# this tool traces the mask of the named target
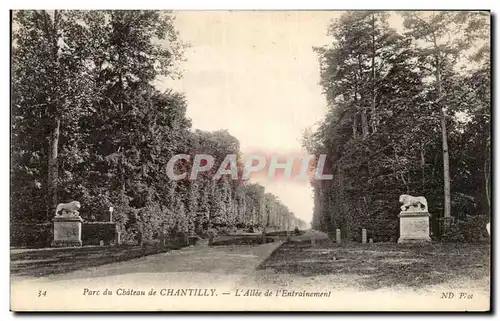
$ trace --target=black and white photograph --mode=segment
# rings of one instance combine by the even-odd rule
[[[215,311],[287,312],[292,311],[380,312],[395,311],[491,312],[492,280],[492,101],[492,13],[488,10],[141,10],[123,9],[10,10],[10,223],[10,310],[16,312],[69,311]]]

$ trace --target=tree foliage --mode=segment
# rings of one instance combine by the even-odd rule
[[[387,12],[347,12],[332,23],[329,29],[332,44],[316,49],[319,55],[322,86],[329,106],[325,119],[314,133],[309,131],[304,138],[304,147],[312,153],[328,154],[328,171],[334,175],[333,181],[312,181],[315,198],[313,227],[328,232],[340,227],[348,238],[359,238],[361,228],[367,228],[377,240],[394,240],[397,236],[399,206],[397,197],[401,194],[424,195],[428,200],[433,221],[444,214],[444,192],[442,132],[446,134],[449,152],[452,215],[458,218],[489,213],[490,177],[490,89],[489,60],[484,58],[484,43],[488,44],[488,18],[480,13],[407,13],[403,14],[405,29],[401,33],[390,27]],[[466,73],[459,67],[470,58],[476,59]],[[480,48],[472,56],[470,48]]]
[[[81,214],[85,220],[107,220],[110,205],[115,209],[113,216],[126,240],[148,241],[166,235],[174,237],[180,233],[205,235],[210,228],[229,231],[238,228],[293,228],[300,223],[287,208],[259,185],[231,179],[226,174],[216,181],[206,172],[196,180],[170,181],[164,170],[171,157],[177,154],[209,154],[216,158],[216,169],[227,154],[240,155],[238,140],[226,131],[206,132],[191,129],[191,122],[186,116],[187,102],[184,96],[173,91],[160,92],[153,84],[158,76],[178,77],[177,65],[186,46],[179,38],[174,26],[174,16],[167,11],[16,11],[13,18],[13,27],[11,152],[12,156],[11,179],[12,184],[11,205],[11,222],[46,221],[52,219],[54,203],[77,200],[82,203]],[[188,162],[177,168],[187,170],[193,165]]]

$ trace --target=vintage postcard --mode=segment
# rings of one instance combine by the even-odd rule
[[[491,311],[491,60],[490,11],[304,11],[22,10],[11,11],[10,309],[17,312],[30,311]]]

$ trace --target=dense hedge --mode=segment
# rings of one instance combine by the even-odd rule
[[[50,246],[53,238],[53,227],[52,223],[26,223],[22,224],[10,224],[10,247],[27,247],[38,248]]]
[[[456,220],[453,224],[448,232],[442,235],[442,240],[449,242],[464,242],[468,243],[483,242],[489,240],[489,237],[486,229],[486,225],[490,220],[487,215],[467,215],[464,219]]]
[[[33,248],[50,247],[53,239],[53,223],[27,223],[23,224],[11,224],[10,235],[10,247],[24,247]],[[106,222],[84,222],[82,228],[82,239],[83,245],[99,245],[102,239],[107,246],[114,241],[116,228],[115,227],[116,223]]]
[[[429,51],[425,39],[430,33],[446,39],[446,28],[453,22],[458,29],[470,29],[481,38],[487,39],[489,26],[488,17],[476,13],[469,15],[457,12],[440,13],[430,20],[424,12],[400,16],[406,30],[394,30],[390,15],[374,11],[352,12],[343,13],[329,25],[329,43],[315,50],[319,57],[320,84],[328,103],[324,118],[309,130],[304,132],[303,143],[309,154],[327,156],[323,165],[324,174],[332,175],[332,179],[315,179],[311,181],[314,197],[313,228],[328,233],[340,228],[346,240],[359,239],[360,228],[366,228],[376,242],[398,239],[397,223],[401,204],[398,197],[403,194],[426,197],[432,219],[452,216],[461,220],[465,214],[480,215],[491,212],[491,68],[489,56],[479,59],[465,72],[459,71],[460,61],[467,60],[470,50],[460,49],[449,56],[447,44]],[[456,43],[473,43],[475,36],[468,32],[454,34]],[[394,220],[388,226],[376,223],[370,226],[369,219],[383,220],[387,217]],[[448,110],[447,121],[435,121],[442,107]],[[442,61],[444,69],[428,63],[438,58]],[[448,153],[443,153],[443,135],[447,139]],[[466,230],[452,236],[470,238]],[[440,77],[429,82],[428,71]],[[435,240],[439,236],[433,223],[431,231]],[[373,57],[372,64],[365,64],[366,57]],[[449,183],[451,192],[444,192],[443,187]],[[449,170],[443,171],[444,163],[449,163]],[[463,112],[467,114],[467,118],[456,117]],[[463,222],[456,226],[471,224]],[[388,52],[399,52],[395,56]]]
[[[351,241],[362,242],[362,229],[366,227],[367,233],[367,241],[372,238],[374,242],[397,242],[399,235],[399,220],[400,219],[396,218],[386,219],[371,219],[367,220],[364,224],[360,224],[360,226],[352,236]]]
[[[99,245],[101,240],[104,241],[104,245],[108,245],[114,242],[116,230],[116,224],[112,222],[84,222],[82,229],[82,239],[83,245]]]

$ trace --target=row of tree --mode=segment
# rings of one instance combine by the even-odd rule
[[[171,235],[182,232],[204,235],[209,229],[260,228],[292,229],[296,226],[304,227],[305,222],[297,219],[274,195],[265,192],[262,186],[224,176],[215,182],[207,171],[195,181],[184,180],[178,181],[169,180],[164,170],[172,155],[205,153],[215,156],[217,169],[226,154],[239,154],[239,142],[226,131],[209,132],[193,131],[186,113],[187,102],[182,95],[172,91],[159,92],[152,84],[159,76],[178,77],[177,65],[185,48],[174,28],[174,16],[170,13],[154,11],[18,11],[13,14],[11,133],[11,223],[51,221],[57,202],[78,200],[82,203],[81,214],[86,219],[104,220],[111,205],[115,210],[113,216],[126,239],[139,236],[147,240],[165,232]],[[188,162],[178,162],[176,171],[190,167]]]
[[[399,209],[398,198],[400,194],[422,195],[427,197],[432,218],[463,218],[467,215],[490,215],[490,116],[491,92],[489,31],[490,27],[489,12],[409,12],[393,13],[374,11],[345,13],[331,24],[329,31],[333,43],[316,49],[320,57],[321,81],[329,106],[326,117],[315,132],[309,131],[304,134],[304,146],[312,153],[328,154],[328,172],[335,176],[332,181],[313,181],[315,200],[313,227],[327,231],[340,227],[348,238],[355,237],[361,228],[367,228],[379,239],[396,239]],[[396,14],[404,23],[399,32],[388,23],[397,20]]]

